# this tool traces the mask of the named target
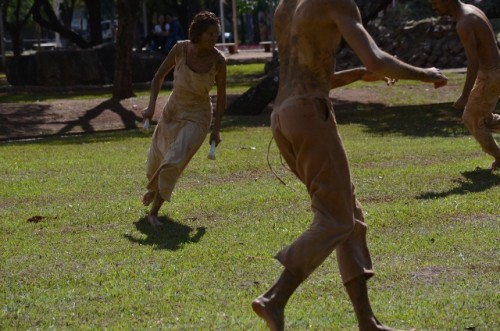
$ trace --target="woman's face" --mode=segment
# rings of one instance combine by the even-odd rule
[[[218,38],[220,32],[219,27],[217,24],[213,24],[204,32],[200,35],[200,43],[207,46],[214,47],[217,42]]]

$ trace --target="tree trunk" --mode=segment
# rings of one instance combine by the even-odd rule
[[[23,50],[20,33],[21,31],[18,29],[10,29],[6,28],[11,36],[12,44],[12,49],[14,56],[19,56],[22,54]]]
[[[225,113],[229,115],[259,115],[267,105],[275,99],[278,90],[279,74],[279,67],[276,67],[261,81],[239,97],[226,109]]]
[[[23,49],[21,35],[22,30],[31,15],[31,9],[25,13],[21,7],[21,0],[17,0],[17,3],[11,4],[14,8],[13,22],[8,21],[7,13],[9,5],[9,3],[1,5],[1,12],[3,24],[5,28],[9,33],[11,37],[12,43],[12,49],[15,56],[21,56]]]
[[[123,99],[133,97],[132,70],[134,30],[137,15],[139,11],[141,0],[118,0],[117,4],[118,16],[118,29],[116,39],[116,45],[114,73],[113,98],[116,99]]]
[[[101,15],[101,0],[84,0],[85,3],[89,12],[89,16],[90,38],[90,42],[93,46],[97,45],[102,44],[102,38]]]

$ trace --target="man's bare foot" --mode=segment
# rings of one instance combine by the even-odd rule
[[[358,321],[359,329],[361,331],[400,331],[397,329],[391,328],[383,325],[380,323],[376,317],[372,317],[364,321]],[[415,329],[411,329],[410,331],[415,331]]]
[[[155,191],[149,191],[144,194],[143,199],[142,201],[144,206],[149,206],[153,201],[155,197]]]
[[[264,297],[260,296],[252,302],[252,308],[256,314],[264,320],[271,331],[280,331],[284,330],[284,317],[283,310],[272,308],[268,299]]]
[[[148,222],[154,227],[162,226],[163,224],[163,223],[159,221],[157,216],[148,215]]]

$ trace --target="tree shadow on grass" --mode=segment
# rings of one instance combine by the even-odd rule
[[[119,100],[113,99],[109,99],[88,110],[81,116],[77,119],[66,123],[66,124],[62,129],[57,132],[58,135],[62,135],[71,132],[76,127],[81,127],[84,133],[91,133],[97,131],[91,124],[90,122],[102,114],[105,110],[110,110],[118,115],[121,119],[124,129],[134,129],[138,128],[136,123],[143,120],[133,112],[122,106]]]
[[[461,195],[473,192],[480,192],[491,188],[500,185],[500,173],[487,169],[478,169],[471,171],[462,172],[462,178],[452,180],[460,186],[449,190],[441,192],[433,191],[422,194],[416,197],[421,200],[430,199],[443,198],[452,195]]]
[[[34,133],[40,131],[39,126],[45,122],[43,122],[47,115],[50,109],[50,105],[36,104],[29,104],[19,107],[16,105],[9,104],[5,105],[2,105],[2,110],[0,114],[0,139],[3,140],[13,137],[23,137],[25,132],[30,132]],[[50,120],[57,119],[56,116],[52,116]]]
[[[159,221],[163,223],[163,226],[155,227],[151,226],[146,217],[144,217],[134,223],[138,231],[148,236],[145,238],[137,238],[129,234],[124,234],[124,237],[134,243],[142,245],[150,245],[155,247],[155,249],[160,249],[177,250],[187,243],[194,243],[198,242],[206,232],[206,227],[199,227],[195,229],[180,223],[168,217],[159,217]],[[194,231],[196,231],[193,236],[190,234]]]
[[[462,112],[453,108],[451,103],[439,103],[423,105],[408,105],[389,106],[379,103],[367,103],[337,100],[333,100],[334,110],[338,125],[357,124],[362,125],[366,132],[383,135],[394,134],[416,137],[426,137],[430,136],[439,137],[458,136],[469,135],[462,123],[461,116]],[[224,116],[222,126],[227,131],[241,127],[257,127],[270,125],[270,113],[266,112],[256,116]]]
[[[423,105],[399,106],[388,107],[382,104],[372,103],[367,104],[359,103],[349,103],[336,106],[335,111],[338,124],[360,124],[364,126],[369,133],[385,135],[388,134],[397,134],[414,137],[438,137],[459,136],[468,135],[468,133],[463,125],[461,118],[462,112],[452,108],[452,103],[442,103]]]

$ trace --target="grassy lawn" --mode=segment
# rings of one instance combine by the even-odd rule
[[[160,218],[166,224],[160,229],[151,228],[144,219],[147,210],[140,202],[146,182],[144,171],[150,136],[137,130],[0,144],[0,280],[0,330],[55,329],[61,330],[122,329],[201,330],[265,330],[265,324],[251,311],[250,302],[270,285],[283,269],[271,256],[299,235],[310,223],[311,215],[308,197],[302,184],[282,165],[275,145],[270,143],[269,115],[254,117],[225,117],[222,138],[215,162],[207,159],[208,143],[197,153],[179,181],[171,203],[165,205]],[[437,99],[435,94],[404,83],[388,96],[383,85],[378,92],[384,104],[363,104],[338,106],[336,110],[339,127],[351,164],[353,179],[369,225],[368,239],[377,276],[369,281],[372,304],[380,320],[396,328],[425,330],[500,330],[499,309],[500,172],[484,170],[491,160],[465,130],[458,115],[450,106],[451,98]],[[290,300],[286,313],[286,330],[356,330],[355,318],[339,276],[334,254],[300,288]],[[268,163],[287,186],[282,185],[270,171]],[[348,88],[369,89],[367,84],[359,84]],[[463,84],[463,76],[456,75],[455,84]]]

